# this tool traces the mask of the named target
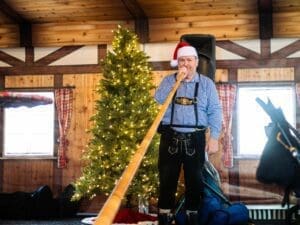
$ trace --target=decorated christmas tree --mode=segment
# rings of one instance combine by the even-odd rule
[[[138,146],[142,141],[158,112],[158,109],[151,92],[154,87],[152,81],[151,70],[147,62],[148,58],[144,52],[140,50],[137,36],[129,30],[121,27],[114,31],[114,38],[112,44],[112,51],[109,52],[103,62],[103,79],[100,80],[96,90],[100,97],[96,102],[96,114],[92,117],[93,125],[90,131],[92,136],[83,155],[84,165],[81,177],[75,181],[75,186],[76,190],[73,199],[79,199],[84,196],[92,198],[98,194],[102,194],[109,195],[114,187]],[[156,135],[152,141],[138,171],[127,192],[127,195],[148,199],[156,196],[158,181],[157,161],[158,149],[158,139]]]

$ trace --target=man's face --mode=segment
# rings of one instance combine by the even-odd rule
[[[187,75],[186,80],[191,80],[195,74],[198,64],[198,58],[194,56],[183,56],[178,59],[178,66],[179,68],[184,67],[186,67],[187,71]]]

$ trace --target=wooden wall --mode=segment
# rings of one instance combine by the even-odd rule
[[[68,136],[70,143],[67,154],[69,161],[68,165],[66,169],[56,169],[56,159],[38,160],[3,160],[3,175],[2,192],[25,191],[29,192],[34,190],[41,185],[48,184],[53,190],[56,195],[61,189],[78,178],[81,174],[82,165],[81,158],[89,138],[87,131],[92,125],[89,119],[95,112],[95,100],[99,97],[94,91],[98,82],[101,78],[101,74],[68,74],[63,76],[63,82],[64,86],[75,86],[74,93],[74,108],[70,130]],[[236,162],[236,167],[231,171],[223,166],[222,161],[222,151],[220,145],[220,151],[215,155],[211,156],[211,160],[219,171],[221,177],[223,190],[234,199],[236,199],[250,203],[253,202],[281,202],[281,189],[262,185],[255,180],[255,171],[259,160],[240,160]],[[53,85],[53,75],[43,76],[34,75],[36,76],[7,76],[5,82],[6,87],[40,87]],[[105,198],[100,196],[91,201],[84,201],[83,205],[83,209],[91,212],[97,212],[101,207]],[[153,75],[155,84],[158,85],[163,77],[172,71],[155,71]],[[239,74],[242,78],[244,74],[252,74],[252,81],[257,73],[260,73],[260,69],[248,69],[243,71]],[[276,79],[278,74],[277,70],[270,69],[267,76]],[[230,177],[230,173],[237,173],[239,177],[238,183],[234,183]],[[223,79],[229,75],[223,70],[217,70],[217,74],[222,74]],[[289,70],[291,74],[286,77],[293,77],[293,70]]]
[[[100,71],[98,64],[93,65],[65,66],[55,64],[53,58],[59,59],[58,52],[62,58],[67,57],[68,48],[64,48],[54,54],[50,53],[43,59],[37,61],[40,65],[27,59],[33,59],[32,51],[25,51],[25,62],[9,57],[8,53],[0,50],[6,57],[4,62],[14,64],[10,66],[0,66],[4,80],[0,79],[0,88],[31,88],[54,87],[59,80],[62,86],[74,86],[74,106],[70,130],[68,136],[70,143],[67,154],[69,161],[67,169],[57,169],[55,159],[40,160],[21,160],[1,159],[0,166],[1,191],[5,192],[22,191],[32,191],[41,185],[49,185],[53,190],[55,194],[59,193],[66,185],[72,182],[81,175],[82,164],[81,159],[90,136],[87,131],[92,125],[89,119],[95,112],[95,100],[100,97],[94,91],[102,75],[98,72],[74,72],[87,70],[94,71]],[[244,59],[224,59],[222,52],[218,49],[217,60],[216,82],[236,83],[253,81],[257,82],[274,81],[278,82],[283,81],[298,82],[300,76],[298,64],[300,58],[296,56],[291,58],[287,56],[300,50],[299,45],[299,40],[293,40],[276,51],[271,49],[270,39],[269,42],[258,41],[261,47],[261,52],[257,53],[232,42],[217,42],[218,48],[222,48],[244,57]],[[222,150],[210,158],[221,175],[223,190],[235,201],[274,203],[281,203],[281,190],[277,187],[259,184],[254,178],[258,160],[240,159],[234,159],[234,168],[230,169],[224,167],[222,163]],[[154,67],[153,76],[154,82],[157,86],[163,77],[172,72],[168,61],[160,60],[156,61],[154,56],[151,62]],[[103,196],[99,196],[92,201],[84,201],[82,211],[98,212],[102,205],[104,200]],[[98,46],[98,58],[104,57],[103,48]],[[172,56],[173,45],[169,52]],[[164,51],[163,45],[158,47]],[[51,61],[52,65],[45,64]],[[52,70],[52,74],[46,72]],[[296,118],[299,124],[300,118]],[[32,76],[31,72],[36,72]]]
[[[8,160],[3,160],[2,163],[3,174],[2,189],[3,192],[11,192],[20,190],[30,192],[34,190],[38,187],[42,185],[49,184],[53,189],[54,187],[53,181],[55,178],[55,167],[56,163],[52,159],[42,160],[23,160],[12,159]],[[17,88],[24,87],[22,88],[30,87],[37,88],[53,86],[53,75],[35,76],[27,75],[29,76],[15,76],[5,77],[5,88]]]
[[[148,20],[149,31],[148,38],[150,43],[167,42],[178,41],[181,35],[186,34],[211,34],[215,36],[217,40],[222,40],[255,39],[260,38],[259,34],[260,26],[263,26],[264,21],[260,22],[257,6],[257,1],[215,1],[211,2],[203,1],[198,2],[192,1],[179,2],[169,1],[167,3],[158,1],[140,1],[146,12]],[[80,0],[73,6],[72,3],[65,4],[59,1],[58,8],[54,13],[54,4],[50,8],[49,3],[41,4],[37,4],[33,2],[20,1],[15,3],[15,7],[21,15],[25,15],[33,21],[32,26],[32,46],[37,47],[76,45],[110,44],[113,37],[112,30],[116,29],[118,23],[135,31],[135,22],[131,16],[121,14],[130,14],[126,9],[115,11],[112,7],[121,3],[113,3],[111,8],[107,8],[108,3],[100,5],[95,3],[93,7],[97,7],[90,16],[84,8],[93,2],[82,4]],[[299,2],[296,0],[284,1],[272,1],[273,10],[272,15],[273,22],[270,25],[273,32],[272,38],[280,38],[299,37],[300,32],[299,19],[300,21]],[[0,47],[20,47],[20,38],[19,25],[10,21],[6,18],[0,17]],[[77,14],[74,18],[68,10],[69,7],[74,7],[70,11]],[[77,21],[79,16],[83,16],[83,20]],[[178,7],[183,3],[185,7]],[[87,16],[82,14],[86,12]]]

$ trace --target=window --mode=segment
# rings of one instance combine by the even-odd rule
[[[240,85],[238,89],[237,106],[237,122],[238,126],[237,130],[238,138],[238,154],[241,156],[259,156],[262,152],[267,139],[264,129],[271,121],[268,115],[255,100],[258,97],[266,102],[268,98],[271,100],[275,107],[279,107],[282,109],[286,119],[294,127],[296,123],[295,94],[294,85],[274,86],[260,86],[256,87],[244,86]]]
[[[53,156],[54,152],[54,105],[53,103],[46,105],[40,105],[32,107],[27,107],[23,106],[15,108],[4,108],[4,149],[3,153],[4,157],[11,157],[26,156],[30,157],[35,156]],[[54,102],[54,96],[53,92],[22,92],[22,94],[36,94],[52,98]]]

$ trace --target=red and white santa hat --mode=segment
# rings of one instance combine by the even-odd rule
[[[198,55],[196,49],[188,43],[183,41],[182,41],[178,43],[175,49],[173,56],[173,58],[170,63],[171,67],[175,67],[178,66],[178,58],[179,58],[183,56],[193,56],[198,57]]]

